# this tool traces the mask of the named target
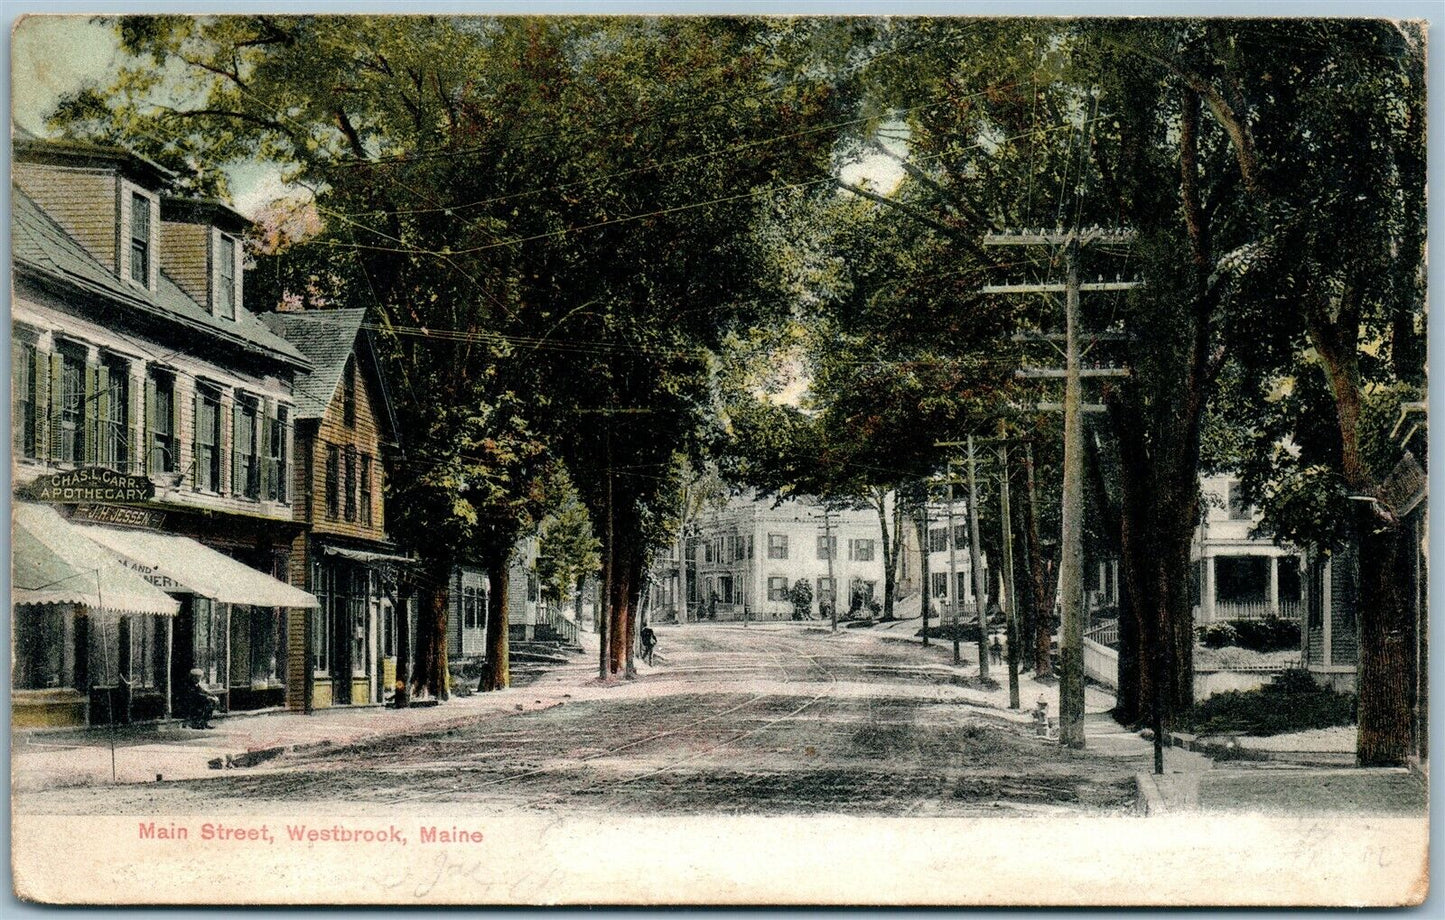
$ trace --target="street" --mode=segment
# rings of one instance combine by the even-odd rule
[[[655,666],[640,663],[637,681],[598,684],[590,657],[536,676],[533,684],[508,691],[517,707],[491,710],[442,730],[391,736],[285,756],[254,768],[222,771],[207,779],[44,791],[17,798],[17,808],[50,813],[225,813],[305,806],[306,810],[428,809],[454,804],[472,813],[547,811],[661,814],[843,813],[912,816],[990,813],[1030,814],[1063,809],[1125,814],[1134,808],[1136,771],[1148,768],[1143,744],[1111,756],[1096,751],[1072,752],[1036,737],[1021,715],[981,706],[973,664],[954,669],[944,647],[924,648],[871,631],[844,629],[833,635],[821,624],[661,626]]]

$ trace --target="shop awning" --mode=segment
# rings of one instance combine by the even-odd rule
[[[14,507],[12,538],[12,602],[18,605],[74,604],[91,610],[127,614],[175,615],[179,609],[178,601],[114,559],[110,553],[81,534],[52,508],[28,503],[17,503]]]
[[[335,546],[325,545],[322,551],[327,555],[336,556],[358,562],[367,563],[385,563],[395,565],[413,565],[418,564],[419,560],[413,558],[391,554],[358,550]]]
[[[107,548],[155,578],[163,579],[175,585],[172,590],[194,593],[221,603],[267,607],[315,608],[320,605],[313,595],[293,587],[187,537],[147,531],[130,531],[92,525],[71,525],[86,537]]]

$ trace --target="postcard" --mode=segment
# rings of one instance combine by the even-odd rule
[[[62,905],[1408,906],[1429,890],[1428,434],[1426,355],[1426,23],[1412,20],[843,16],[282,15],[238,10],[228,15],[25,16],[12,27],[11,244],[11,862],[17,898]]]

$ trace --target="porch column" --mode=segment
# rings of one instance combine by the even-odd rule
[[[1205,623],[1211,623],[1215,621],[1216,598],[1215,557],[1211,555],[1207,555],[1202,558],[1201,600],[1202,618]]]
[[[1268,597],[1271,612],[1277,616],[1280,612],[1279,603],[1279,556],[1272,556],[1270,559]]]
[[[1332,629],[1334,616],[1332,606],[1332,579],[1333,557],[1325,562],[1322,578],[1322,597],[1321,602],[1323,638],[1322,643],[1322,664],[1327,667],[1333,665],[1332,646]]]

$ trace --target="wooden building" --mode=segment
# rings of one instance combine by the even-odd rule
[[[262,316],[267,325],[309,359],[313,369],[297,377],[294,484],[296,521],[304,526],[292,550],[299,564],[292,569],[293,584],[315,594],[321,605],[308,615],[293,612],[288,707],[299,710],[383,702],[394,688],[398,656],[406,653],[405,637],[411,634],[401,582],[408,560],[398,554],[387,536],[383,495],[384,460],[398,447],[397,426],[386,384],[361,308],[268,313]]]
[[[115,719],[160,715],[169,708],[169,690],[194,669],[229,709],[277,705],[285,695],[285,608],[312,606],[316,599],[287,585],[296,534],[290,496],[294,377],[310,369],[310,362],[243,307],[242,216],[220,203],[167,196],[171,173],[120,148],[19,137],[14,142],[11,227],[14,282],[12,305],[13,482],[20,493],[61,476],[100,472],[148,485],[142,499],[111,502],[106,491],[50,492],[46,499],[93,542],[178,600],[177,617],[121,619],[111,631],[80,612],[57,633],[27,617],[17,619],[16,642],[59,642],[68,646],[59,657],[46,650],[46,660],[98,661],[101,667],[16,677],[16,695],[44,691],[57,700],[68,689],[86,705],[56,704],[91,721],[112,717],[89,701],[124,685],[132,701]],[[166,641],[172,646],[168,667],[153,651]]]

